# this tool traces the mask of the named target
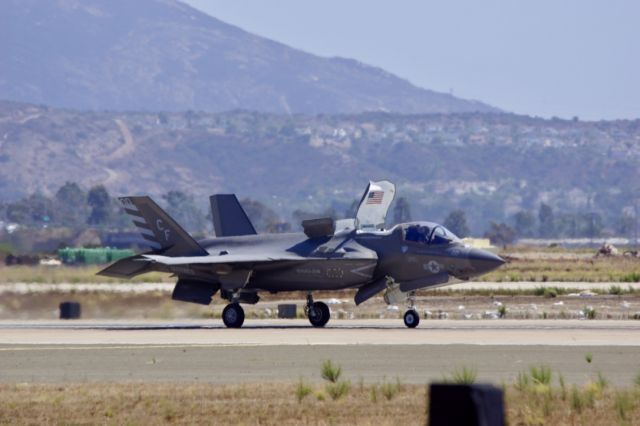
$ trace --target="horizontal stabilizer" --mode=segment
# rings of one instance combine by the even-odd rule
[[[220,237],[250,235],[255,235],[257,232],[234,194],[217,194],[211,196],[210,200],[213,224],[216,236]]]
[[[106,268],[98,272],[97,275],[127,279],[148,272],[151,267],[151,262],[140,255],[136,255],[118,260]]]

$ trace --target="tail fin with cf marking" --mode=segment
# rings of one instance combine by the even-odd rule
[[[149,197],[145,196],[138,197],[129,197],[119,198],[125,210],[132,218],[134,224],[138,229],[147,244],[156,251],[162,253],[167,256],[200,256],[208,254],[194,239]]]

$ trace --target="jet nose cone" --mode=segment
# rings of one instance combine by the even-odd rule
[[[506,262],[500,257],[488,251],[477,249],[471,249],[468,256],[469,262],[472,267],[477,274],[483,274],[493,270],[499,267]]]

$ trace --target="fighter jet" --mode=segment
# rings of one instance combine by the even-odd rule
[[[369,182],[361,199],[355,218],[336,221],[328,217],[302,221],[302,233],[258,234],[234,194],[218,194],[210,197],[212,216],[216,237],[196,241],[150,198],[145,196],[125,197],[119,199],[151,250],[134,256],[119,260],[97,274],[126,279],[151,271],[169,272],[178,278],[171,297],[175,300],[208,305],[216,293],[229,302],[221,316],[226,327],[238,328],[243,325],[245,315],[241,304],[256,304],[260,299],[259,292],[276,293],[298,291],[307,292],[305,312],[312,326],[324,327],[330,319],[330,308],[323,302],[314,300],[313,293],[351,288],[357,289],[354,302],[359,305],[381,292],[388,305],[406,304],[408,308],[404,315],[404,324],[410,328],[416,327],[421,319],[414,305],[416,291],[446,285],[486,273],[502,265],[505,261],[493,253],[468,246],[444,226],[430,222],[414,222],[399,224],[385,230],[385,217],[395,195],[395,186],[389,181]]]

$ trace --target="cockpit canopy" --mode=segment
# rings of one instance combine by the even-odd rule
[[[449,244],[453,242],[459,241],[459,238],[452,232],[443,226],[435,223],[425,222],[420,222],[416,223],[410,223],[402,225],[405,241],[430,245],[443,244]]]

